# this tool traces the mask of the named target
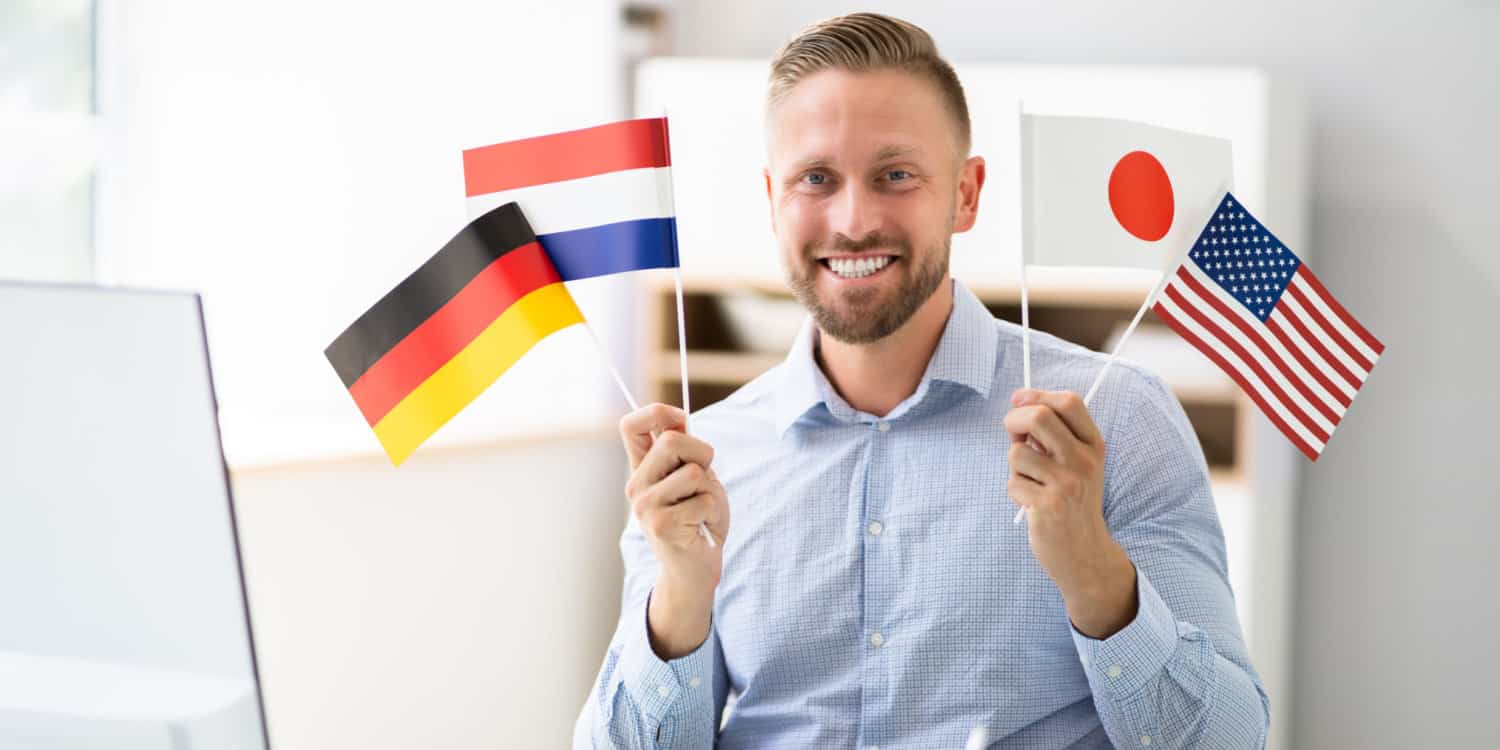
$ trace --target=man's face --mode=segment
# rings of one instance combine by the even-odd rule
[[[769,162],[765,176],[773,223],[791,288],[825,333],[849,344],[878,341],[901,327],[947,278],[950,234],[971,228],[984,175],[983,160],[959,154],[958,131],[934,83],[897,69],[857,73],[827,69],[800,81],[772,111],[768,120]]]

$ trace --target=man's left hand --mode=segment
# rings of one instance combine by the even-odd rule
[[[1011,438],[1009,492],[1013,501],[1026,509],[1029,541],[1036,559],[1062,592],[1074,628],[1095,640],[1109,637],[1134,619],[1138,603],[1134,565],[1110,534],[1102,514],[1105,442],[1079,396],[1073,392],[1023,389],[1012,394],[1012,408],[1003,422]]]

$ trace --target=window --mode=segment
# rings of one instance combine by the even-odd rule
[[[54,281],[84,281],[93,278],[92,219],[97,150],[94,97],[94,4],[87,1],[11,0],[0,5],[0,278]]]

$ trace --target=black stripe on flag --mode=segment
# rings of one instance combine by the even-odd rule
[[[351,386],[386,353],[447,303],[478,274],[506,253],[536,241],[535,235],[517,204],[510,201],[473,220],[420,267],[385,295],[338,336],[324,351],[346,388]]]

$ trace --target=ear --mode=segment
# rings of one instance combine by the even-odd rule
[[[763,176],[768,204],[768,208],[771,228],[773,235],[776,233],[775,206],[772,190],[771,178],[768,167],[763,167]]]
[[[986,177],[986,169],[983,157],[973,156],[966,160],[960,171],[957,188],[958,196],[954,219],[954,232],[966,232],[972,228],[977,217],[980,193]]]

